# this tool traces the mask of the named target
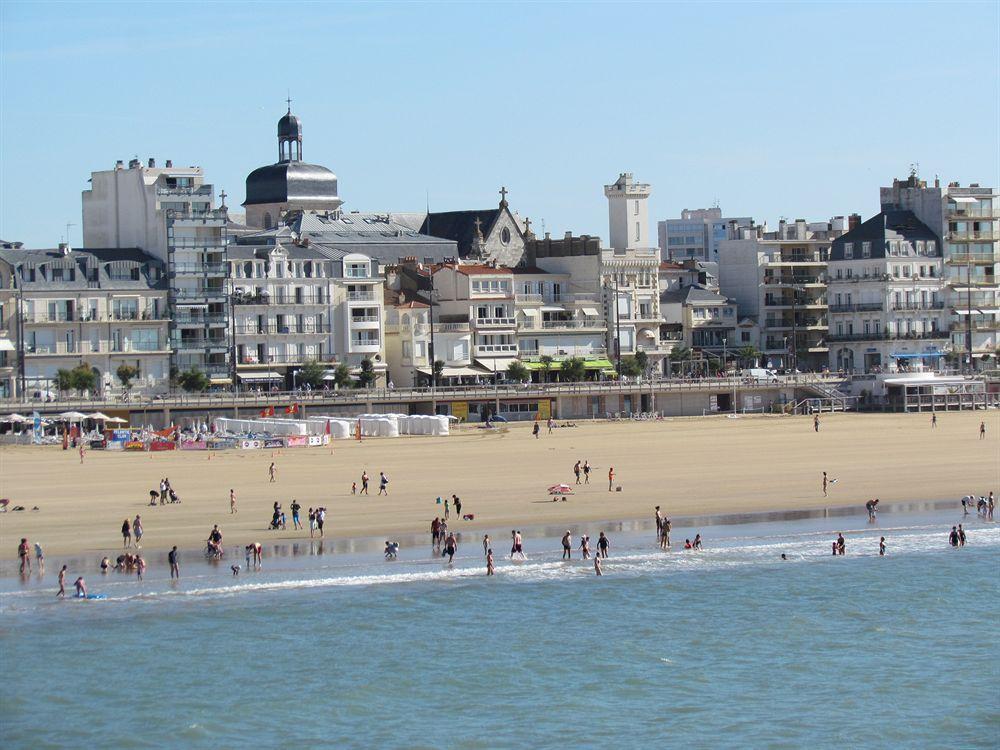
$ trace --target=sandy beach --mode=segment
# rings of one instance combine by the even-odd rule
[[[616,519],[650,519],[657,503],[669,514],[727,513],[809,508],[860,503],[877,496],[884,502],[957,499],[970,492],[984,494],[1000,486],[1000,458],[997,448],[1000,414],[942,413],[934,430],[929,415],[825,414],[818,434],[807,417],[690,418],[650,423],[582,423],[533,438],[528,424],[512,425],[501,433],[465,427],[444,438],[421,437],[337,442],[331,449],[313,448],[256,451],[135,453],[89,452],[81,466],[77,452],[53,447],[5,447],[0,450],[0,496],[37,511],[0,514],[0,559],[13,560],[20,537],[42,543],[47,554],[110,553],[121,548],[121,521],[142,514],[146,551],[201,548],[213,523],[221,524],[227,545],[288,540],[309,535],[291,529],[290,502],[327,508],[327,538],[383,536],[428,530],[430,521],[444,510],[434,499],[457,494],[474,522],[451,519],[450,528],[461,532]],[[582,486],[565,502],[551,502],[545,488],[559,482],[574,483],[573,464],[587,459],[594,468],[589,486]],[[148,493],[166,475],[182,499],[182,504],[148,507]],[[266,531],[273,501],[281,501],[288,515],[288,531]],[[372,477],[370,497],[349,494],[364,469]],[[376,496],[380,470],[390,478],[389,497]],[[608,470],[612,465],[622,492],[608,492]],[[229,488],[237,491],[238,514],[229,514]],[[838,481],[822,496],[822,471]],[[978,438],[978,424],[985,416],[988,432],[985,441]],[[276,462],[277,483],[268,483],[268,465]]]

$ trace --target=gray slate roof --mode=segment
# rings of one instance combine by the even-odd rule
[[[941,241],[934,232],[924,224],[910,210],[886,209],[861,224],[854,229],[835,239],[832,244],[830,254],[830,261],[845,261],[844,244],[854,243],[853,259],[861,259],[861,241],[871,241],[870,258],[885,258],[887,250],[886,243],[890,241],[904,240],[909,242],[922,241],[935,241],[935,251],[926,257],[941,257]],[[923,257],[911,255],[899,257]]]
[[[167,290],[169,285],[162,262],[137,248],[99,248],[75,249],[64,255],[60,249],[13,249],[0,247],[0,261],[9,265],[13,270],[12,276],[19,288],[37,290],[86,290],[102,289]],[[108,271],[111,265],[139,269],[139,279],[112,279]],[[52,280],[51,270],[58,268],[73,270],[73,279]],[[31,267],[35,269],[35,281],[27,281]],[[88,272],[96,271],[96,281],[88,281]]]

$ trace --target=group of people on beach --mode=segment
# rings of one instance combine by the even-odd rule
[[[150,490],[150,506],[163,505],[169,503],[176,504],[181,502],[179,497],[171,485],[169,478],[164,477],[159,481],[158,490]]]
[[[963,510],[963,515],[967,516],[971,507],[975,506],[978,515],[981,519],[994,521],[995,501],[994,494],[991,490],[987,496],[979,496],[977,500],[975,493],[963,497],[961,502]]]
[[[124,519],[121,529],[121,533],[123,540],[123,548],[128,548],[133,545],[137,549],[141,548],[141,541],[143,534],[143,529],[141,517],[138,513],[131,522],[128,518]]]
[[[366,468],[361,473],[361,487],[359,491],[357,482],[352,482],[351,495],[369,495],[369,488],[370,478]],[[388,496],[388,489],[389,480],[384,471],[379,471],[379,489],[377,494]]]

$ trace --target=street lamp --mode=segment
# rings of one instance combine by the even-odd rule
[[[293,387],[293,391],[297,390],[296,378],[300,371],[299,369],[293,369],[292,372]]]

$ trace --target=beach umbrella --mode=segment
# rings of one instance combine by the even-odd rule
[[[1,418],[0,417],[0,422],[7,423],[22,423],[30,420],[23,416],[16,413],[14,413]]]
[[[96,412],[94,413],[85,415],[87,419],[92,419],[97,420],[108,421],[110,418],[106,415],[100,412]]]
[[[62,420],[70,422],[78,422],[83,419],[87,418],[87,415],[80,412],[74,411],[69,411],[61,413],[57,416]]]
[[[105,417],[105,421],[108,423],[119,424],[123,424],[128,422],[128,420],[118,417]]]
[[[569,495],[574,493],[572,487],[567,484],[557,484],[548,488],[548,494],[553,495]]]

